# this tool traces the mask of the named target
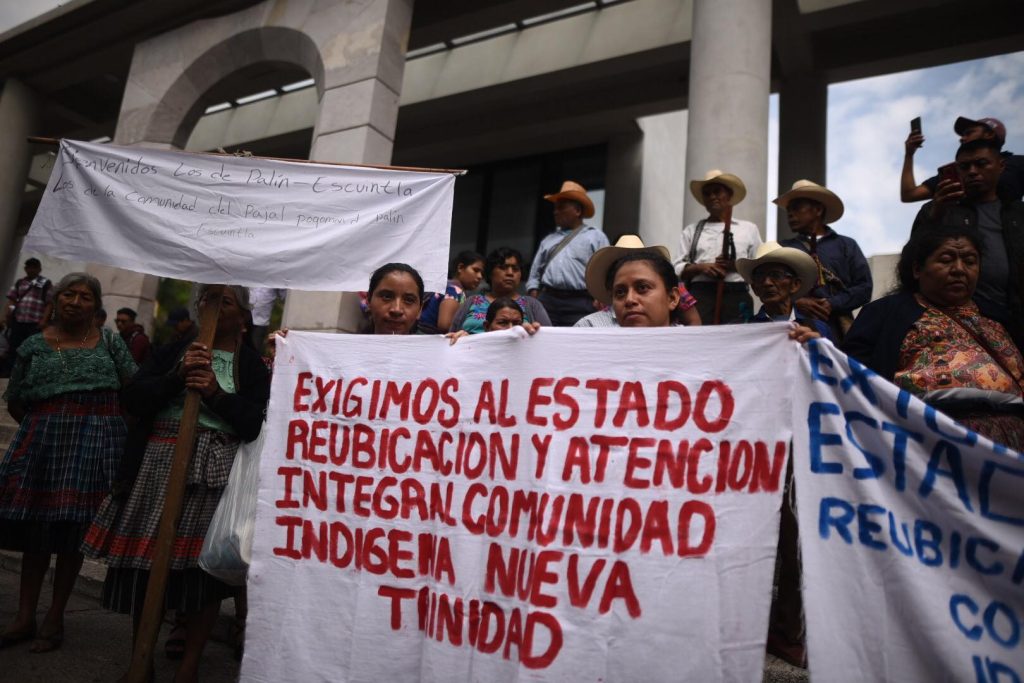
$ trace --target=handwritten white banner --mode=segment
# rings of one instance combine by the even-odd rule
[[[452,174],[415,172],[184,153],[93,144],[63,140],[42,201],[25,242],[27,248],[58,257],[95,262],[156,275],[195,281],[310,290],[363,291],[374,268],[392,261],[406,262],[419,270],[428,288],[442,291],[446,282],[454,179]]]
[[[442,337],[375,337],[292,333],[278,350],[263,453],[255,544],[249,578],[250,610],[242,678],[248,681],[748,681],[761,679],[783,480],[788,452],[791,389],[800,353],[781,324],[708,329],[592,330],[543,329],[531,339],[520,329],[465,338],[452,347]]]
[[[1024,679],[1024,589],[1024,458],[966,430],[823,342],[809,345],[807,379],[798,383],[794,411],[794,455],[811,678],[824,681],[975,681],[979,683],[1018,683]]]

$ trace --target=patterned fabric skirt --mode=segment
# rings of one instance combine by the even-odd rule
[[[104,499],[82,546],[86,556],[104,559],[110,567],[104,589],[104,605],[110,609],[130,614],[141,607],[158,532],[179,424],[177,420],[156,421],[148,441],[139,472],[127,499]],[[236,437],[219,431],[200,430],[188,472],[183,504],[172,555],[167,597],[168,607],[191,612],[231,594],[231,588],[211,578],[198,568],[198,559],[206,533],[227,481],[239,442]]]
[[[69,392],[32,405],[0,463],[0,547],[23,552],[76,552],[98,508],[111,489],[121,459],[126,429],[121,413],[117,391],[97,391],[93,392]]]

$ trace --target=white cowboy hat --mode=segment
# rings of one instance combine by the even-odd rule
[[[754,259],[736,259],[736,270],[748,284],[752,284],[752,274],[759,266],[770,263],[776,263],[784,265],[794,271],[801,282],[801,288],[793,295],[794,299],[805,296],[817,285],[818,277],[818,270],[817,265],[811,256],[802,250],[790,247],[783,247],[773,240],[762,244],[757,248],[756,255]]]
[[[544,195],[544,199],[550,202],[554,203],[560,200],[569,200],[577,202],[581,204],[583,208],[582,218],[588,218],[593,217],[595,213],[595,208],[593,203],[587,194],[583,186],[573,181],[564,181],[560,190],[558,193]]]
[[[604,247],[596,251],[588,261],[585,278],[588,291],[593,298],[605,304],[611,304],[611,294],[606,285],[608,271],[618,259],[632,252],[640,250],[651,252],[662,257],[667,261],[671,261],[669,250],[663,246],[655,246],[647,247],[637,235],[628,234],[620,237],[613,246]]]
[[[740,203],[746,197],[746,189],[742,180],[738,176],[716,169],[707,172],[703,180],[694,180],[690,182],[690,189],[693,196],[703,205],[702,189],[706,184],[715,183],[720,184],[728,188],[732,191],[732,195],[730,204],[734,206]]]
[[[774,200],[774,203],[785,209],[792,200],[799,198],[806,198],[819,202],[825,206],[825,222],[832,223],[840,219],[844,211],[843,203],[837,195],[823,186],[806,179],[802,179],[794,182],[791,189]]]

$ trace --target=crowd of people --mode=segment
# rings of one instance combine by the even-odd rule
[[[731,217],[747,190],[737,175],[714,169],[689,185],[693,196],[707,209],[707,217],[683,228],[675,258],[666,246],[644,244],[637,235],[625,235],[612,246],[603,232],[584,221],[594,215],[594,204],[584,188],[571,180],[545,199],[552,203],[556,230],[542,240],[529,270],[521,252],[507,247],[456,254],[445,292],[427,293],[418,271],[404,263],[388,263],[374,271],[365,293],[366,335],[446,334],[454,344],[462,337],[523,326],[530,335],[545,326],[635,328],[790,321],[793,340],[828,339],[878,374],[996,442],[1024,450],[1024,316],[1021,309],[1024,221],[1020,179],[1007,181],[1010,169],[1000,147],[1006,131],[996,119],[957,120],[956,176],[911,187],[911,199],[932,198],[921,210],[898,262],[898,291],[871,303],[871,272],[858,244],[832,227],[843,217],[844,203],[834,191],[810,180],[798,180],[774,202],[784,209],[794,238],[764,243],[755,224]],[[95,323],[103,302],[99,281],[83,272],[65,276],[55,287],[41,273],[39,261],[31,258],[7,299],[13,364],[5,399],[20,427],[0,465],[0,547],[23,553],[21,588],[16,619],[0,632],[0,648],[30,640],[33,653],[61,647],[66,604],[84,556],[102,559],[110,566],[102,594],[105,607],[131,615],[138,628],[170,466],[187,389],[202,395],[198,432],[163,608],[178,613],[180,680],[193,680],[221,600],[238,592],[203,572],[196,562],[239,444],[258,437],[269,395],[269,369],[252,340],[262,341],[277,290],[262,290],[255,302],[242,287],[198,288],[197,313],[219,297],[220,314],[212,346],[199,344],[189,310],[175,310],[167,317],[177,336],[170,344],[152,349],[131,308],[116,311],[117,335]],[[794,664],[805,663],[793,512],[784,505],[779,555],[782,566],[768,648]],[[57,555],[52,604],[39,624],[35,615],[51,554]],[[912,135],[907,142],[908,157],[922,140]]]

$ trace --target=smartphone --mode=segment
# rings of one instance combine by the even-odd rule
[[[938,172],[939,181],[946,180],[951,180],[957,183],[960,183],[960,178],[958,174],[956,164],[955,162],[951,162],[939,167]]]
[[[915,134],[918,135],[922,134],[921,117],[916,117],[910,121],[911,134]]]

